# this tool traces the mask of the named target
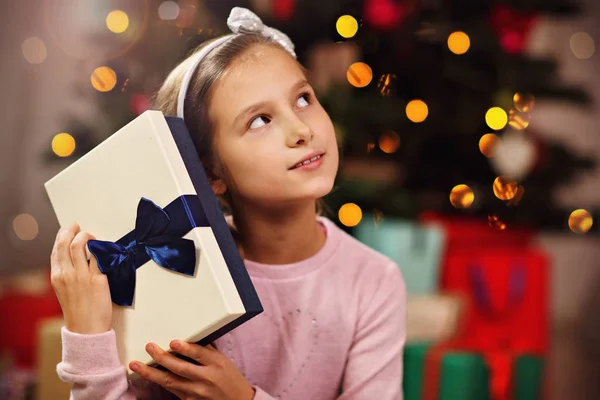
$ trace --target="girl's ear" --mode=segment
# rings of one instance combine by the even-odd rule
[[[215,195],[220,196],[218,195],[222,195],[227,191],[227,187],[225,183],[222,179],[217,179],[212,181],[211,182],[211,186]]]

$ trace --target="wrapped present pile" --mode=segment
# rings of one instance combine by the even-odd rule
[[[404,394],[406,400],[427,400],[444,399],[535,400],[544,398],[544,361],[549,343],[549,261],[545,253],[533,245],[534,232],[526,229],[495,229],[482,221],[424,213],[418,222],[384,219],[372,224],[367,216],[354,232],[357,238],[393,259],[402,270],[408,290],[407,319],[407,344],[405,350]]]

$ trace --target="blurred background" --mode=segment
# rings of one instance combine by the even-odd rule
[[[42,184],[151,106],[153,95],[175,64],[203,40],[228,32],[225,22],[232,5],[251,8],[268,24],[288,33],[334,123],[343,156],[336,189],[327,199],[326,215],[360,240],[393,258],[402,268],[409,292],[408,331],[404,385],[406,399],[486,399],[597,399],[600,395],[600,267],[599,224],[593,224],[600,210],[599,123],[600,67],[594,41],[600,40],[600,3],[593,0],[125,0],[0,1],[0,78],[1,84],[0,118],[0,398],[66,399],[68,389],[57,380],[54,367],[60,359],[60,309],[49,285],[49,257],[58,224]]]

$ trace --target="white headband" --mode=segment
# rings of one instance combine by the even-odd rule
[[[294,45],[288,36],[276,29],[264,25],[260,18],[250,10],[240,7],[234,7],[231,11],[226,24],[233,33],[222,37],[214,41],[195,54],[193,62],[186,72],[179,91],[177,106],[177,117],[184,119],[184,104],[189,85],[195,71],[202,60],[214,49],[238,35],[243,34],[259,34],[276,42],[295,58]]]

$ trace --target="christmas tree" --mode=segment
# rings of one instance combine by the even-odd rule
[[[524,51],[529,35],[541,16],[550,15],[567,18],[580,11],[566,0],[428,0],[367,0],[355,1],[277,0],[231,1],[227,0],[106,2],[104,13],[118,8],[127,14],[135,43],[126,51],[98,65],[109,67],[92,73],[92,83],[81,90],[83,96],[95,95],[102,120],[111,122],[100,126],[93,120],[83,121],[67,116],[66,124],[78,145],[70,157],[52,157],[70,162],[149,107],[152,95],[171,68],[189,51],[206,39],[227,32],[226,19],[232,6],[251,7],[266,23],[287,33],[294,40],[300,62],[308,66],[321,100],[335,123],[343,158],[336,188],[326,200],[334,214],[344,203],[356,204],[365,213],[414,219],[423,211],[466,214],[495,219],[495,227],[524,224],[546,230],[566,230],[571,210],[561,209],[552,198],[554,189],[594,166],[594,160],[580,157],[559,144],[542,139],[529,125],[535,114],[535,101],[560,98],[585,106],[589,100],[582,88],[562,87],[554,60],[532,58]],[[122,40],[112,28],[94,38],[100,43]]]

